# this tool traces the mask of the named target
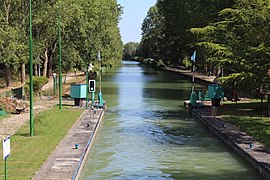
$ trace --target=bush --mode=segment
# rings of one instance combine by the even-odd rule
[[[46,84],[47,82],[48,84],[48,79],[47,77],[39,76],[34,76],[33,79],[33,89],[35,94],[40,94],[42,86]],[[30,89],[30,81],[27,81],[25,87],[24,86],[25,91],[25,95],[28,97],[29,97]]]
[[[46,84],[47,82],[48,84],[48,78],[43,76],[34,76],[33,79],[33,87],[34,91],[38,91],[41,90],[42,86]]]

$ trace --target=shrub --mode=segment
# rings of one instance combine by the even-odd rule
[[[46,84],[47,82],[48,84],[48,78],[43,76],[34,76],[33,79],[33,87],[34,91],[38,91],[41,90],[42,86]]]
[[[33,88],[35,94],[37,94],[35,95],[40,94],[42,86],[46,84],[47,82],[48,84],[48,79],[47,77],[39,76],[34,76],[33,79]],[[28,97],[29,97],[30,89],[30,81],[27,81],[25,87],[24,86],[25,91],[25,95]]]

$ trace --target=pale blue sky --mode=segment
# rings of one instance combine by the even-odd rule
[[[123,15],[120,17],[122,18],[119,25],[123,43],[132,42],[140,42],[141,36],[141,25],[143,21],[146,16],[148,11],[151,6],[155,5],[156,1],[157,0],[117,0],[119,4],[123,7],[124,7]]]

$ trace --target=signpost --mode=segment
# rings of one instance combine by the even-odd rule
[[[86,85],[87,85],[86,90],[86,107],[88,107],[89,98],[89,94],[87,93],[91,92],[94,93],[95,92],[90,90],[91,88],[90,87],[90,81],[92,80],[89,80],[89,71],[93,71],[92,70],[94,66],[90,63],[88,67],[86,67]],[[92,105],[93,103],[93,99],[92,100]],[[89,83],[87,84],[88,81]],[[92,95],[93,98],[93,94]]]
[[[3,141],[3,159],[5,162],[5,168],[4,166],[5,170],[5,180],[7,180],[7,159],[10,155],[10,136],[7,136]]]
[[[95,80],[89,80],[89,92],[95,92]]]

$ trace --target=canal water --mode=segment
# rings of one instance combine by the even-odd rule
[[[256,171],[246,162],[233,152],[220,140],[214,136],[198,121],[189,116],[184,107],[184,100],[189,98],[191,87],[190,79],[186,79],[180,75],[164,72],[159,72],[149,68],[141,67],[138,63],[124,61],[121,67],[114,68],[102,76],[102,90],[104,98],[108,103],[108,108],[95,141],[88,158],[81,177],[82,180],[113,179],[117,180],[158,179],[200,179],[219,180],[223,179],[250,180],[261,179]],[[204,89],[199,84],[195,84],[195,89]]]

